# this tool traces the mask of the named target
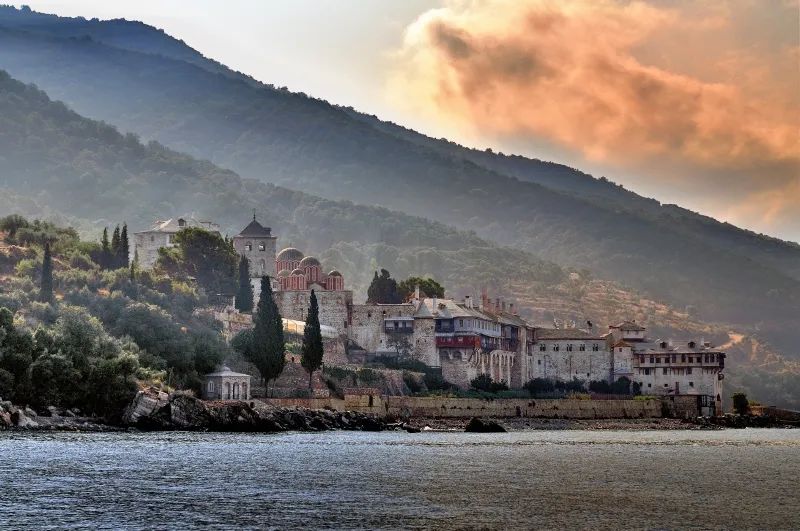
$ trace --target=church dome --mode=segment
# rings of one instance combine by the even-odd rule
[[[288,247],[280,251],[275,260],[283,261],[283,260],[287,261],[302,260],[304,256],[302,252],[297,249],[292,247]]]
[[[341,277],[342,275],[339,271],[335,270],[333,270],[328,273],[329,278],[330,277]]]
[[[286,269],[283,269],[277,273],[277,277],[280,278],[288,277],[290,275],[290,271]]]
[[[305,274],[301,269],[297,268],[298,269],[294,269],[291,273],[292,276],[304,276]]]
[[[311,256],[310,256],[303,258],[300,263],[300,267],[302,268],[314,266],[321,266],[321,264],[319,260]]]

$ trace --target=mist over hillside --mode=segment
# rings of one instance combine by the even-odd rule
[[[116,31],[113,43],[104,39],[103,24],[126,25],[126,21],[68,21],[66,30],[57,16],[37,26],[8,12],[0,25],[0,66],[22,80],[32,81],[83,114],[106,121],[179,150],[235,170],[242,175],[331,198],[380,205],[476,232],[482,238],[531,252],[564,265],[589,269],[599,276],[614,279],[681,308],[689,306],[706,319],[757,325],[782,346],[792,345],[795,338],[786,335],[784,324],[800,312],[800,283],[797,276],[800,247],[756,235],[671,207],[662,207],[628,192],[563,167],[534,161],[514,159],[513,169],[501,156],[479,157],[462,149],[446,150],[415,134],[400,135],[325,102],[256,83],[234,72],[219,73],[221,67],[158,31],[134,22],[132,32]],[[553,186],[554,167],[559,180],[584,184]]]

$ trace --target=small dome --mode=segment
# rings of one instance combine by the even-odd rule
[[[305,274],[301,269],[297,268],[291,272],[292,277],[293,276],[304,276]]]
[[[286,269],[282,269],[282,270],[278,272],[277,277],[280,278],[288,277],[290,275],[290,271]]]
[[[335,270],[333,270],[328,273],[329,278],[330,277],[342,277],[342,275],[339,271]]]
[[[321,265],[321,264],[318,259],[317,259],[313,257],[309,256],[304,258],[303,258],[300,263],[300,267],[322,266]]]
[[[302,252],[297,249],[292,247],[288,247],[280,251],[275,260],[285,260],[289,261],[294,260],[302,260],[304,256]]]

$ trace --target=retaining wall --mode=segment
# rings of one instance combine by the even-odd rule
[[[269,404],[286,407],[327,408],[339,411],[351,411],[379,415],[391,415],[403,418],[419,417],[434,418],[469,418],[474,416],[497,417],[559,418],[568,419],[662,418],[662,408],[660,399],[636,400],[586,400],[564,399],[496,399],[425,397],[415,397],[399,396],[383,397],[375,395],[346,395],[344,399],[333,398],[317,399],[262,399]]]

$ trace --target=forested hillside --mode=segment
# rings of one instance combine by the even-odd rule
[[[0,65],[22,79],[32,81],[81,112],[237,171],[243,175],[328,197],[385,206],[469,230],[490,241],[513,246],[565,265],[588,268],[599,276],[614,279],[680,307],[690,306],[706,319],[757,325],[777,343],[787,349],[796,343],[796,333],[786,327],[800,312],[800,282],[796,277],[800,252],[797,246],[758,236],[673,207],[663,207],[641,198],[624,199],[634,195],[560,166],[531,161],[465,154],[463,149],[444,149],[420,138],[412,140],[324,102],[255,83],[232,72],[220,73],[219,65],[204,61],[155,30],[137,29],[129,39],[104,40],[101,22],[72,25],[67,39],[58,21],[34,27],[29,21],[22,25],[12,13],[0,23]],[[150,49],[141,43],[154,38]],[[78,37],[83,30],[90,38]]]

